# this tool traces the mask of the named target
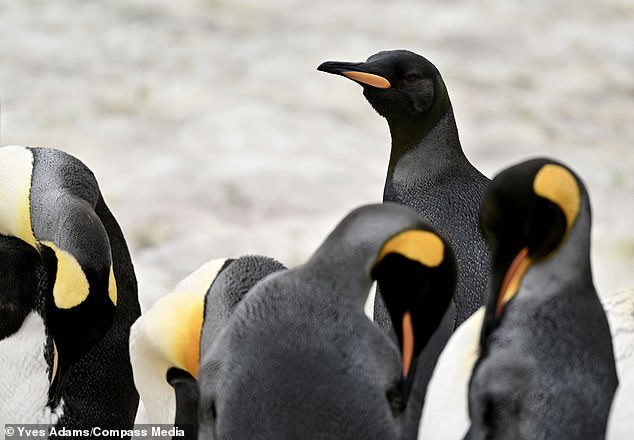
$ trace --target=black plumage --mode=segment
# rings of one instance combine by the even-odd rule
[[[477,221],[480,204],[489,180],[470,163],[462,149],[452,107],[446,86],[437,68],[424,57],[406,50],[382,51],[359,63],[327,62],[320,64],[319,70],[348,77],[359,83],[363,88],[363,94],[375,110],[387,120],[391,135],[391,150],[383,197],[384,201],[400,203],[411,207],[426,218],[449,242],[454,250],[458,264],[458,283],[455,297],[456,309],[455,328],[482,305],[488,279],[488,250],[479,230]],[[375,320],[384,328],[388,321],[383,306],[379,304],[375,312]],[[385,79],[385,84],[378,83],[375,77]],[[359,73],[368,74],[372,77],[354,76]]]

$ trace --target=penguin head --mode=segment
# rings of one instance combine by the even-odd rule
[[[371,282],[376,281],[389,314],[398,339],[401,357],[401,385],[398,393],[401,400],[399,411],[406,404],[413,381],[418,357],[439,325],[453,297],[457,275],[457,268],[453,250],[447,241],[421,216],[409,207],[394,202],[363,206],[354,210],[344,218],[307,263],[308,267],[325,265],[327,259],[333,267],[347,268],[347,278],[353,279],[356,273],[361,278],[356,284],[364,287],[357,290],[363,293],[360,303],[364,302]],[[348,286],[347,292],[356,291]]]
[[[201,356],[203,356],[206,348],[211,347],[214,341],[231,316],[235,308],[254,285],[270,274],[286,269],[286,267],[275,259],[260,255],[245,255],[235,259],[228,259],[213,281],[205,296],[204,313],[204,320],[200,338]]]
[[[480,213],[480,221],[482,232],[492,251],[492,291],[490,295],[491,307],[494,311],[495,319],[499,319],[504,307],[515,295],[525,274],[531,267],[552,256],[568,237],[579,215],[582,199],[585,195],[585,190],[581,182],[571,170],[562,164],[550,159],[538,158],[521,163],[505,170],[494,178],[488,188]]]
[[[181,424],[193,426],[197,425],[197,412],[188,410],[198,404],[197,378],[201,358],[242,298],[254,284],[267,275],[284,268],[279,262],[263,256],[240,256],[236,259],[215,259],[206,263],[179,283],[171,293],[162,297],[132,325],[130,340],[130,354],[135,384],[139,392],[151,423],[172,424],[177,420]]]
[[[187,383],[189,378],[196,381],[200,357],[200,338],[204,315],[205,297],[207,290],[219,273],[233,260],[221,259],[210,260],[180,282],[171,293],[162,296],[144,313],[131,326],[129,343],[130,357],[135,385],[145,406],[149,423],[173,424],[177,409],[174,391],[179,383]]]
[[[47,327],[53,343],[54,356],[52,380],[49,392],[49,406],[55,407],[60,401],[73,367],[79,360],[104,338],[115,320],[116,300],[116,284],[111,266],[102,269],[100,273],[82,268],[72,256],[49,243],[40,247],[40,253],[49,275],[51,273],[50,287],[46,289],[45,307]]]
[[[366,62],[346,62],[330,61],[320,64],[318,70],[343,76],[353,80],[362,86],[364,95],[374,109],[391,123],[401,119],[418,121],[430,119],[437,119],[445,110],[449,102],[447,91],[439,71],[432,63],[422,56],[406,50],[380,51],[369,57]]]
[[[457,272],[455,259],[451,247],[440,235],[426,224],[412,229],[407,229],[389,238],[383,244],[371,271],[371,277],[377,281],[380,293],[386,305],[400,344],[402,359],[402,375],[405,388],[405,402],[413,381],[417,358],[438,326],[448,307],[454,292]]]

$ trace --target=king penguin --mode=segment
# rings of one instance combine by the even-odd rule
[[[259,439],[335,438],[340,439],[402,439],[403,414],[410,410],[408,400],[418,355],[439,323],[455,289],[455,262],[450,246],[412,209],[396,204],[378,204],[358,208],[346,216],[305,264],[266,277],[249,291],[211,345],[201,348],[199,426],[199,438],[217,440],[242,438]],[[399,346],[364,315],[364,306],[374,279],[379,283],[398,337]]]
[[[427,384],[439,355],[452,332],[483,304],[489,277],[488,249],[478,226],[478,211],[489,180],[472,165],[463,152],[447,88],[438,69],[424,57],[406,50],[381,51],[369,57],[366,62],[344,62],[332,61],[321,63],[318,70],[346,77],[361,85],[365,97],[374,109],[387,120],[391,136],[391,150],[383,196],[383,201],[400,203],[411,207],[427,219],[434,228],[445,237],[454,250],[458,266],[458,278],[455,298],[436,334],[422,355],[413,401],[422,410]],[[390,332],[391,324],[380,294],[375,296],[374,320],[383,328]],[[420,417],[416,417],[408,422],[411,429],[407,437],[414,437]]]
[[[94,426],[132,427],[139,397],[134,387],[128,349],[129,327],[140,314],[134,270],[122,232],[105,203],[93,173],[77,158],[56,149],[11,146],[0,149],[0,231],[4,245],[11,243],[21,257],[10,263],[3,258],[3,278],[12,279],[14,296],[10,301],[24,306],[0,308],[3,314],[11,315],[12,328],[3,334],[0,351],[17,339],[23,340],[22,348],[14,353],[2,352],[10,360],[1,364],[0,389],[4,420],[16,420],[22,423],[44,423],[63,428]],[[25,387],[32,393],[25,405],[25,395],[14,392]]]
[[[147,415],[148,423],[172,425],[182,428],[188,438],[196,438],[198,398],[198,385],[197,381],[201,348],[211,344],[217,333],[224,325],[235,307],[250,288],[262,278],[269,274],[285,268],[281,263],[264,256],[251,255],[237,258],[222,258],[211,260],[181,281],[172,292],[159,298],[153,306],[136,321],[132,327],[130,341],[130,350],[135,382]]]
[[[466,439],[604,439],[608,414],[617,383],[617,376],[609,324],[593,284],[590,261],[591,212],[589,199],[584,184],[568,167],[554,160],[538,158],[510,167],[494,178],[488,189],[481,212],[482,230],[492,250],[492,282],[480,337],[479,357],[475,365],[469,387],[469,412],[471,423]]]

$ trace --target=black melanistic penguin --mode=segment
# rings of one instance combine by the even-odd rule
[[[483,304],[489,277],[488,250],[478,226],[478,214],[482,198],[489,180],[470,163],[462,149],[447,88],[437,68],[424,57],[406,50],[382,51],[368,58],[366,62],[353,63],[332,61],[321,64],[318,70],[343,76],[353,80],[362,86],[364,95],[374,109],[387,120],[391,135],[391,150],[383,197],[383,201],[400,203],[411,207],[426,218],[435,229],[446,238],[454,250],[458,266],[458,280],[454,300],[438,330],[421,356],[413,401],[421,411],[428,383],[438,357],[453,331]],[[391,327],[381,295],[375,295],[374,320],[388,332]],[[408,422],[408,437],[414,437],[420,417],[412,412],[415,417]]]
[[[374,109],[387,120],[391,135],[391,151],[383,197],[384,201],[400,203],[411,207],[426,218],[434,228],[446,238],[454,250],[458,264],[458,283],[455,297],[456,317],[454,329],[482,305],[488,279],[488,251],[478,226],[478,213],[483,195],[489,180],[470,163],[462,149],[447,88],[437,68],[424,57],[406,50],[381,51],[369,57],[366,62],[345,62],[331,61],[322,63],[317,70],[343,76],[353,80],[362,86],[364,95]],[[375,320],[383,327],[390,326],[383,305],[375,303]]]
[[[482,230],[492,249],[492,283],[481,334],[480,354],[472,375],[469,392],[470,429],[465,439],[604,439],[608,414],[617,383],[617,378],[610,331],[604,310],[593,285],[590,261],[591,210],[588,195],[581,180],[566,166],[553,160],[540,158],[524,162],[509,168],[494,178],[488,189],[481,213]]]
[[[358,208],[344,218],[305,265],[268,276],[249,291],[210,347],[203,348],[200,370],[199,438],[216,440],[244,438],[261,439],[333,438],[342,439],[401,439],[405,412],[410,410],[408,396],[418,355],[439,322],[451,299],[455,284],[455,263],[450,246],[414,211],[398,204],[379,204]],[[363,307],[374,279],[379,282],[391,316],[396,325],[400,348],[365,316]]]
[[[25,423],[45,423],[67,428],[94,426],[132,427],[138,403],[138,395],[134,387],[128,349],[129,327],[140,313],[134,271],[124,238],[118,225],[104,202],[94,175],[86,166],[77,159],[61,151],[49,148],[31,148],[13,146],[0,149],[0,234],[18,239],[36,252],[23,250],[24,255],[30,254],[36,260],[37,301],[42,303],[41,323],[43,327],[27,337],[32,359],[13,357],[10,363],[1,365],[5,370],[22,369],[15,379],[31,384],[33,376],[50,380],[48,386],[39,379],[33,394],[39,397],[27,408],[18,400],[3,409],[14,416],[6,420],[19,420]],[[0,270],[12,277],[17,273],[11,265],[4,265]],[[43,351],[46,365],[32,363],[33,359],[41,357]],[[43,386],[46,390],[47,400],[42,402]],[[30,415],[27,420],[20,417],[26,410]],[[22,328],[14,335],[23,333]]]
[[[179,283],[172,292],[159,298],[153,306],[136,321],[132,327],[130,341],[130,350],[135,382],[146,411],[149,423],[171,425],[182,428],[187,438],[196,438],[197,430],[198,386],[197,381],[201,350],[212,343],[216,334],[224,325],[235,307],[250,288],[262,278],[273,272],[284,269],[283,265],[267,257],[254,255],[230,259],[221,258],[209,261]]]

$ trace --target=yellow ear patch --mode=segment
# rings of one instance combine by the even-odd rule
[[[536,194],[549,200],[558,205],[565,215],[568,229],[570,229],[576,218],[579,212],[580,204],[580,191],[575,177],[566,169],[560,165],[552,164],[547,164],[542,167],[537,174],[533,182],[533,189]]]
[[[156,350],[169,364],[185,370],[197,379],[200,360],[200,338],[203,324],[204,304],[204,296],[207,291],[195,292],[191,291],[177,293],[163,296],[153,305],[144,318],[145,326],[144,332],[151,337]]]
[[[77,306],[83,302],[89,295],[89,283],[80,265],[73,255],[59,248],[52,242],[43,241],[42,243],[53,250],[57,259],[57,271],[53,291],[54,302],[56,307],[62,309],[69,309]]]
[[[343,75],[350,79],[372,86],[381,89],[387,89],[391,88],[391,84],[387,79],[378,75],[373,74],[364,72],[352,71],[341,72]]]
[[[444,244],[440,237],[433,232],[420,230],[408,230],[398,234],[390,239],[383,245],[375,262],[375,264],[381,261],[384,257],[390,253],[397,253],[411,260],[416,261],[428,267],[435,267],[441,264],[444,258]]]
[[[32,174],[33,158],[32,152],[23,147],[15,146],[8,146],[0,149],[0,234],[16,237],[24,241],[37,249],[38,245],[32,230],[30,214],[30,190]]]
[[[110,270],[109,279],[109,286],[108,291],[109,297],[112,303],[116,306],[117,304],[117,287],[115,278],[112,266],[111,266]]]

